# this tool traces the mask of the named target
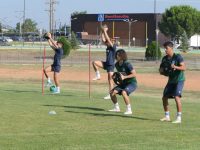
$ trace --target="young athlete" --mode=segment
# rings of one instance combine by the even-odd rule
[[[163,102],[163,106],[165,113],[165,117],[159,120],[164,121],[170,121],[170,117],[168,99],[170,98],[174,98],[176,103],[177,111],[177,113],[176,120],[171,123],[181,123],[182,108],[181,103],[181,97],[185,79],[184,70],[185,72],[186,68],[183,58],[180,54],[175,54],[173,50],[173,43],[171,42],[165,42],[163,45],[165,49],[166,54],[167,55],[162,58],[162,62],[167,61],[169,61],[171,64],[172,71],[169,75],[168,83],[167,84],[164,90],[163,95],[163,99],[162,97]],[[162,74],[162,70],[160,68],[160,74]]]
[[[116,46],[113,41],[109,38],[108,33],[107,34],[108,29],[107,25],[103,25],[102,28],[102,32],[101,36],[102,40],[107,47],[106,52],[106,59],[105,63],[104,61],[94,61],[92,62],[93,66],[94,69],[96,73],[96,77],[92,80],[100,80],[100,75],[99,68],[102,68],[107,71],[108,75],[109,91],[110,94],[110,92],[113,87],[112,74],[113,76],[114,68],[115,56]],[[108,95],[103,98],[105,99],[110,99],[110,95],[109,93]]]
[[[112,89],[111,94],[110,92],[112,103],[113,101],[114,107],[114,108],[108,111],[116,112],[120,112],[120,108],[118,102],[117,103],[117,98],[116,96],[117,94],[122,95],[123,98],[126,105],[126,110],[124,114],[127,115],[131,115],[132,113],[131,105],[130,102],[129,95],[136,90],[137,86],[136,73],[135,69],[133,67],[130,62],[127,61],[127,55],[125,51],[126,50],[120,49],[116,51],[116,58],[117,62],[116,62],[115,66],[117,70],[117,71],[121,73],[121,77],[123,81],[121,84]]]
[[[51,47],[55,52],[53,64],[52,65],[47,67],[44,69],[44,73],[46,77],[48,80],[46,86],[48,87],[52,85],[52,83],[49,76],[48,75],[49,72],[53,72],[54,74],[53,73],[54,81],[56,86],[56,90],[52,93],[57,94],[61,93],[60,92],[60,91],[59,74],[61,70],[61,59],[63,55],[63,45],[62,41],[60,41],[58,40],[57,42],[53,40],[51,35],[52,34],[48,33],[47,32],[48,42]]]

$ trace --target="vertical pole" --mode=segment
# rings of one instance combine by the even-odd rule
[[[148,26],[147,25],[148,25],[146,21],[146,48],[148,47]]]
[[[115,36],[115,22],[113,20],[113,40]]]
[[[90,72],[91,64],[91,47],[89,43],[89,45],[88,58],[89,56],[88,60],[89,66],[88,64],[89,68],[89,100],[91,97],[91,70]]]
[[[44,69],[45,65],[46,53],[46,47],[44,47],[43,56],[43,61],[42,74],[42,95],[44,95]]]
[[[156,62],[158,59],[158,33],[157,20],[157,13],[156,15],[157,8],[157,4],[156,0],[154,0],[154,12],[155,20],[156,32],[155,30],[156,34]]]
[[[24,4],[23,17],[23,28],[22,32],[23,40],[23,45],[24,47],[25,34],[25,15],[26,5],[26,1],[24,0]]]
[[[129,45],[128,45],[130,49],[131,45],[131,28],[132,20],[128,22],[129,26]]]

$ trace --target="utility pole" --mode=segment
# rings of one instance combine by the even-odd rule
[[[156,0],[154,0],[154,11],[155,21],[156,31],[155,29],[156,37],[156,62],[158,59],[158,37],[159,31],[158,26],[157,13],[156,15],[157,4]]]
[[[24,47],[25,35],[24,37],[25,33],[24,35],[25,31],[25,16],[26,12],[25,14],[26,6],[26,1],[24,0],[24,4],[23,17],[23,29],[21,33],[21,35],[23,39],[23,45]],[[22,30],[21,26],[21,22],[20,25],[20,27]]]
[[[23,23],[25,23],[25,15],[26,5],[25,0],[24,0],[24,4],[23,17]]]
[[[49,5],[49,9],[47,10],[49,13],[49,32],[53,33],[51,34],[54,35],[54,31],[55,21],[55,4],[59,3],[58,2],[54,0],[47,0],[50,2],[45,3]]]

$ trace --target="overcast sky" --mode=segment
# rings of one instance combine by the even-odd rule
[[[56,8],[56,12],[55,14],[57,25],[62,24],[62,25],[66,24],[70,24],[70,16],[72,12],[77,11],[87,11],[87,13],[96,13],[94,14],[103,13],[154,13],[154,0],[97,0],[57,0]],[[24,4],[24,0],[0,0],[0,22],[4,22],[2,23],[10,25],[13,27],[16,27],[16,23],[22,20]],[[50,0],[25,0],[26,8],[26,18],[30,18],[38,23],[38,28],[44,28],[48,30],[49,26],[48,22],[49,20],[49,15],[47,11],[45,11],[49,9],[47,3]],[[194,7],[200,11],[200,0],[156,0],[157,7],[156,12],[163,13],[167,7],[168,8],[174,5],[190,5]]]

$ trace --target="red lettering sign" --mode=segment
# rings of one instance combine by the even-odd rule
[[[129,19],[129,16],[127,15],[118,15],[114,14],[116,15],[105,15],[105,19]]]

